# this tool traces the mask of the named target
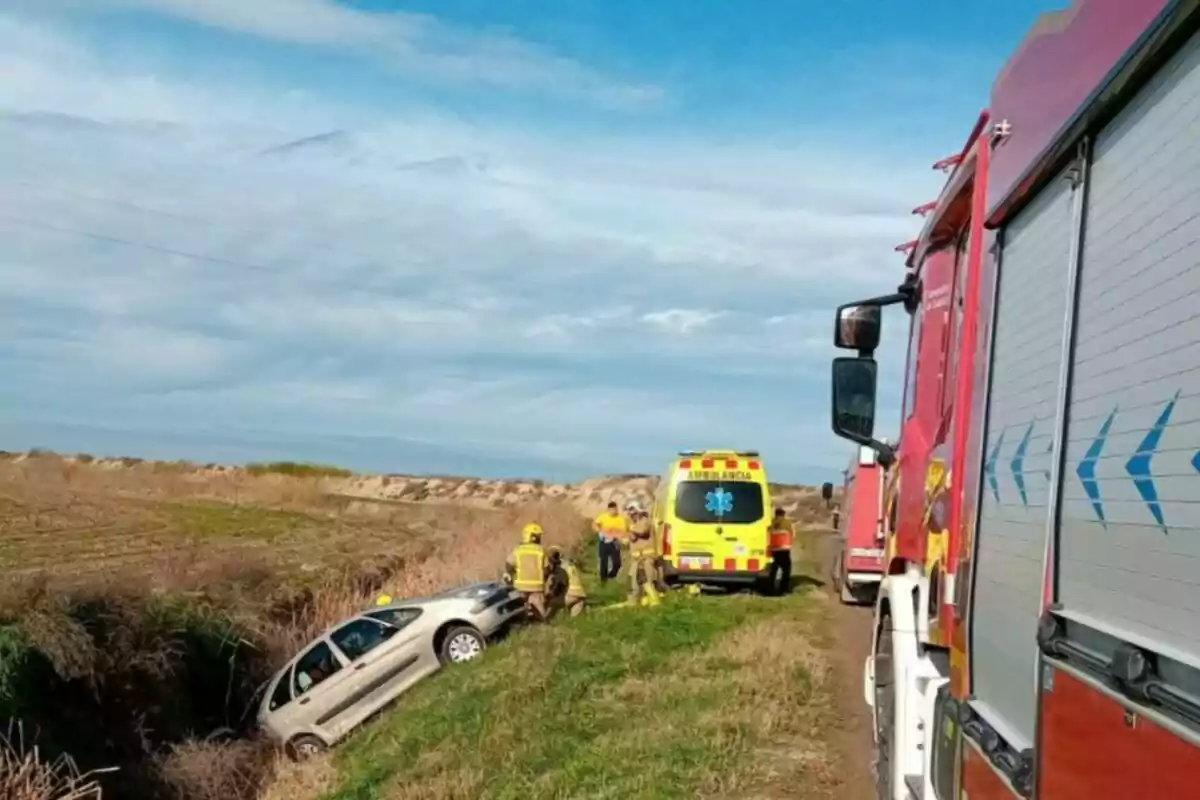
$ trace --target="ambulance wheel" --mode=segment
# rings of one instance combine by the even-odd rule
[[[892,800],[891,781],[890,749],[894,734],[894,692],[892,662],[892,640],[890,616],[883,615],[874,660],[875,735],[876,740],[873,770],[879,800]]]

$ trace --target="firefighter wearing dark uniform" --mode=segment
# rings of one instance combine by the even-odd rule
[[[544,620],[546,616],[545,593],[546,567],[546,554],[541,544],[543,532],[539,523],[528,523],[522,530],[522,543],[513,550],[506,562],[506,572],[510,576],[512,586],[524,596],[528,608],[538,620]]]
[[[769,530],[769,550],[772,557],[772,578],[771,585],[778,588],[781,593],[790,592],[792,567],[791,552],[794,540],[794,525],[786,516],[783,508],[777,508]]]
[[[564,555],[558,547],[550,547],[549,552],[549,564],[547,569],[546,594],[549,608],[556,609],[560,607],[569,612],[571,616],[577,616],[583,613],[586,599],[586,593],[579,568],[571,558]]]

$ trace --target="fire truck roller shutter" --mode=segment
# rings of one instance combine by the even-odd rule
[[[972,632],[971,670],[977,709],[1018,751],[1034,743],[1036,704],[1037,625],[1041,609],[1053,434],[1057,427],[1057,401],[1062,361],[1062,338],[1071,260],[1073,187],[1064,175],[1056,176],[1003,230],[987,419]]]
[[[1163,655],[1200,667],[1200,146],[1200,38],[1196,34],[1095,139],[1086,212],[1060,520],[1058,598],[1068,615],[1077,614],[1096,623],[1095,627]],[[1196,669],[1184,672],[1191,677],[1169,678],[1169,666],[1160,662],[1159,672],[1192,693],[1200,693]]]

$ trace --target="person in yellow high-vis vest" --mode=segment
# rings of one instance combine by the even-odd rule
[[[652,524],[646,511],[638,504],[630,504],[629,546],[632,565],[630,570],[631,584],[629,603],[635,606],[641,604],[644,597],[646,605],[656,605],[661,602],[659,593],[656,587],[657,577],[656,561],[657,555],[654,541]]]
[[[546,554],[541,543],[543,531],[539,523],[533,522],[524,526],[521,537],[522,541],[512,552],[506,562],[506,573],[511,577],[511,585],[524,596],[527,606],[538,620],[544,620],[546,616],[545,593],[546,567]]]
[[[598,534],[598,556],[599,576],[602,584],[618,576],[621,566],[621,548],[627,536],[629,521],[621,514],[615,501],[610,501],[607,505],[606,511],[598,515],[593,522],[593,530]]]

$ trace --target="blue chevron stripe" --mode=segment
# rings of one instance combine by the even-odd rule
[[[1002,445],[1006,430],[1002,430],[996,441],[994,448],[985,467],[985,471],[995,499],[998,504],[1000,501],[998,480],[996,474],[996,470],[999,453]]]
[[[1180,393],[1177,391],[1173,399],[1167,403],[1154,425],[1147,433],[1134,455],[1125,465],[1125,470],[1133,479],[1135,486],[1152,515],[1166,533],[1167,529],[1152,474],[1152,459],[1156,453],[1163,432],[1168,423]]]
[[[1014,454],[1010,466],[1023,506],[1028,506],[1024,472],[1024,464],[1030,439],[1035,422],[1030,422]]]
[[[1194,468],[1197,472],[1200,472],[1200,451],[1197,451],[1192,460],[1191,463]]]
[[[1115,406],[1112,411],[1101,427],[1078,466],[1076,471],[1085,492],[1091,502],[1093,510],[1101,524],[1106,527],[1106,517],[1098,483],[1095,476],[1096,464],[1101,454],[1118,410]]]

